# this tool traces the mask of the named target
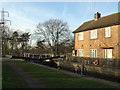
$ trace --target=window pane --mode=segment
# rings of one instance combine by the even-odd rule
[[[90,39],[93,39],[97,38],[97,30],[92,30],[94,31],[90,31]]]
[[[105,28],[105,37],[111,37],[111,34],[110,27],[106,27],[108,28]]]
[[[93,57],[97,57],[97,50],[95,50],[95,56]]]
[[[97,57],[97,50],[95,49],[91,49],[90,52],[90,57]]]
[[[104,49],[104,58],[107,58],[107,51],[108,50]]]
[[[83,32],[79,32],[81,33],[78,33],[78,40],[83,40]]]

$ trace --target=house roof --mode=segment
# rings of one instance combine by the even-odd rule
[[[102,17],[97,20],[92,20],[85,22],[74,31],[72,32],[75,33],[85,31],[99,28],[108,27],[106,26],[120,25],[120,11],[119,13],[115,13],[107,16]]]

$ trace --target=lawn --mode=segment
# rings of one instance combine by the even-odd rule
[[[4,63],[3,61],[2,66],[2,86],[3,90],[5,88],[28,88],[28,86],[25,82],[22,77],[11,68],[8,63]]]
[[[38,79],[42,81],[47,85],[50,87],[55,88],[115,88],[115,87],[107,85],[105,85],[105,84],[90,80],[84,78],[80,78],[72,76],[69,75],[62,72],[57,71],[50,69],[49,69],[46,67],[44,67],[32,64],[33,63],[28,63],[24,61],[16,61],[16,63],[22,67],[25,72],[26,72],[33,77]]]

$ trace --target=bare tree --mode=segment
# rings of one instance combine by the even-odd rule
[[[49,45],[49,48],[51,48],[52,52],[54,55],[58,55],[59,54],[58,45],[62,44],[60,43],[65,43],[69,41],[70,39],[69,26],[68,28],[67,22],[63,22],[62,20],[56,19],[50,19],[50,20],[43,22],[45,23],[40,23],[37,25],[37,29],[36,32],[39,36],[39,40],[45,44]]]

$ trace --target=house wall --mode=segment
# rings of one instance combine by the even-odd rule
[[[84,50],[83,55],[83,57],[90,57],[90,49],[97,49],[97,57],[99,58],[103,58],[104,54],[103,56],[103,49],[100,47],[112,47],[114,48],[112,52],[113,56],[111,57],[116,58],[120,58],[120,53],[119,55],[120,49],[120,45],[116,44],[119,42],[120,42],[120,31],[118,27],[118,25],[113,25],[115,26],[110,26],[111,28],[111,37],[107,37],[106,39],[105,34],[105,33],[104,29],[106,28],[102,28],[96,29],[94,30],[98,30],[97,35],[97,39],[90,39],[90,31],[92,30],[84,31],[84,40],[78,40],[78,33],[75,33],[75,39],[74,37],[75,41],[75,50],[82,49]],[[119,32],[119,37],[118,35]],[[119,26],[120,28],[120,25]]]

